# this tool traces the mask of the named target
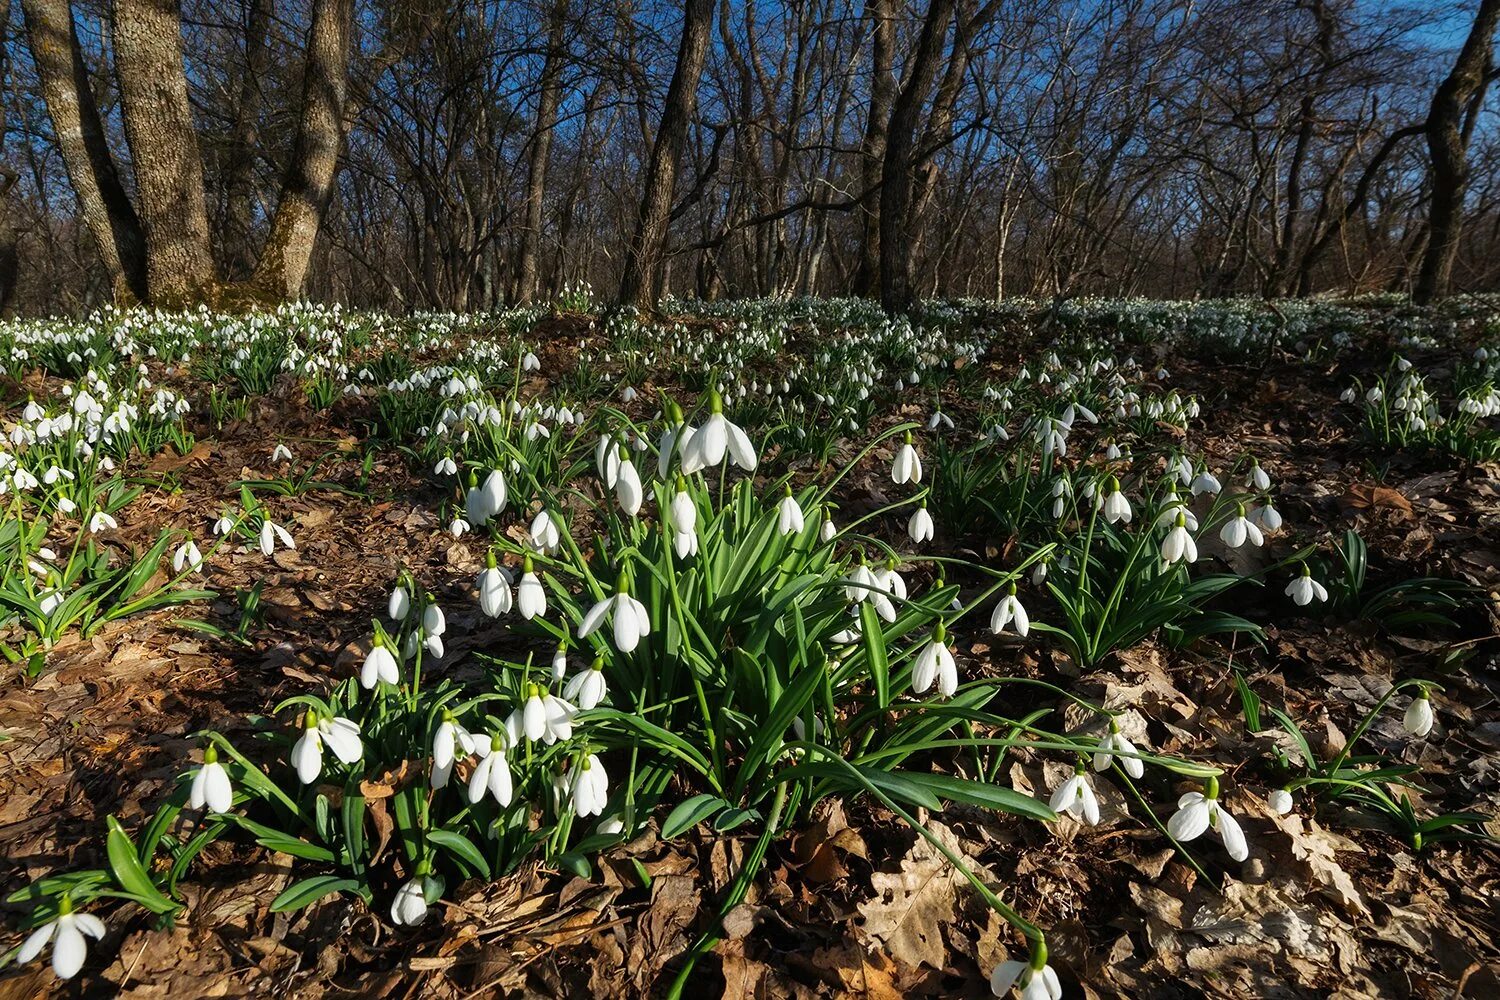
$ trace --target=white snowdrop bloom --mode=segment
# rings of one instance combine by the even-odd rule
[[[1193,496],[1204,494],[1216,495],[1221,491],[1222,487],[1218,479],[1205,468],[1195,476],[1190,485],[1190,490]]]
[[[404,621],[410,609],[410,597],[406,587],[398,585],[390,592],[387,609],[388,617],[394,621]]]
[[[1435,718],[1430,699],[1424,690],[1418,697],[1414,698],[1407,708],[1403,716],[1403,728],[1410,734],[1419,738],[1427,736],[1433,727]]]
[[[422,628],[425,634],[432,636],[441,636],[446,630],[446,617],[440,606],[436,603],[430,593],[422,612]]]
[[[717,391],[710,391],[710,416],[681,448],[683,470],[690,473],[713,467],[722,463],[727,453],[732,464],[746,471],[754,471],[758,464],[758,458],[747,434],[737,425],[727,419],[722,413],[722,401]]]
[[[213,525],[213,534],[217,535],[225,535],[234,528],[236,523],[235,519],[227,515],[223,515]]]
[[[292,461],[294,455],[289,448],[283,443],[278,443],[272,453],[272,462]]]
[[[880,617],[887,622],[895,622],[896,612],[885,588],[862,560],[853,570],[845,582],[845,591],[846,599],[855,605],[867,601],[871,603]]]
[[[476,583],[482,612],[491,618],[495,618],[510,611],[512,606],[512,578],[506,569],[497,565],[493,552],[487,555],[487,566],[479,573]]]
[[[379,680],[391,685],[397,685],[400,681],[399,667],[394,654],[378,636],[362,665],[360,675],[361,686],[367,690],[373,689]]]
[[[944,697],[950,697],[956,692],[958,681],[955,660],[947,644],[944,626],[939,622],[933,632],[931,639],[923,646],[914,663],[912,677],[912,689],[914,694],[921,695],[931,688],[936,680],[938,693]]]
[[[932,540],[935,532],[934,522],[924,502],[912,514],[908,521],[907,532],[910,539],[914,544],[921,544]]]
[[[1015,594],[1015,586],[1011,583],[1009,592],[1000,599],[992,613],[990,623],[992,633],[999,635],[1008,624],[1017,635],[1024,638],[1029,634],[1029,618],[1025,609]]]
[[[545,615],[547,606],[545,589],[536,573],[532,569],[528,558],[523,565],[523,574],[517,587],[515,605],[524,620],[530,620]]]
[[[549,746],[560,740],[568,740],[572,734],[572,719],[577,709],[567,701],[551,694],[540,685],[532,683],[526,686],[526,698],[521,708],[514,712],[507,721],[507,727],[517,741],[523,736],[530,741],[540,741]]]
[[[630,594],[622,580],[616,594],[599,600],[585,615],[578,628],[577,635],[581,640],[596,631],[612,611],[613,620],[613,636],[615,648],[624,654],[633,651],[650,632],[650,623],[646,607]]]
[[[1269,490],[1271,485],[1269,477],[1257,461],[1252,460],[1252,464],[1247,476],[1247,486],[1253,489],[1261,491]]]
[[[993,997],[1004,997],[1013,989],[1018,990],[1022,1000],[1061,1000],[1062,990],[1056,973],[1044,962],[1038,968],[1027,962],[1008,960],[997,965],[990,976],[990,986]]]
[[[1130,777],[1136,779],[1142,778],[1144,771],[1144,762],[1134,755],[1138,749],[1119,729],[1117,721],[1110,719],[1110,732],[1101,738],[1092,758],[1094,770],[1102,772],[1108,770],[1113,762],[1117,761]]]
[[[34,489],[39,485],[39,481],[26,468],[17,468],[12,475],[12,482],[17,492],[27,492]]]
[[[1197,546],[1187,528],[1185,515],[1179,512],[1176,525],[1172,528],[1162,542],[1161,555],[1164,564],[1169,566],[1178,562],[1191,563],[1197,561]]]
[[[1190,842],[1210,829],[1216,831],[1232,859],[1241,862],[1248,858],[1248,845],[1238,822],[1217,802],[1218,790],[1217,778],[1209,778],[1206,793],[1193,791],[1185,794],[1178,800],[1178,808],[1167,824],[1168,834],[1179,842]]]
[[[825,516],[819,530],[820,541],[826,544],[832,540],[837,534],[837,528],[831,517]]]
[[[118,528],[118,523],[114,517],[103,511],[96,511],[91,517],[88,523],[89,532],[96,534],[106,530],[113,530]]]
[[[527,372],[540,371],[541,367],[541,362],[534,352],[529,351],[523,356],[522,363],[522,371]]]
[[[342,763],[352,764],[364,756],[359,725],[345,718],[319,719],[316,712],[309,710],[304,717],[304,732],[291,750],[290,761],[303,784],[312,784],[322,771],[323,751],[325,744]]]
[[[28,402],[22,412],[22,419],[29,423],[33,423],[41,419],[44,415],[44,411],[34,399],[28,396]]]
[[[620,461],[614,486],[617,501],[624,512],[632,518],[638,514],[643,502],[644,496],[642,485],[633,463],[626,457]]]
[[[607,694],[607,683],[603,674],[603,657],[596,659],[591,667],[576,674],[568,680],[563,689],[563,697],[581,710],[589,710],[602,703]]]
[[[1074,773],[1055,790],[1049,801],[1049,808],[1058,813],[1068,813],[1091,826],[1097,825],[1101,816],[1097,798],[1089,782],[1083,764],[1079,763]]]
[[[203,566],[203,557],[194,541],[190,538],[177,548],[174,554],[172,564],[174,573],[182,573],[185,567],[194,572],[200,572]]]
[[[893,559],[884,565],[876,567],[871,570],[871,576],[879,587],[887,593],[903,601],[907,598],[907,587],[904,578],[897,570],[895,561]]]
[[[1224,524],[1219,534],[1220,539],[1231,549],[1236,549],[1244,545],[1247,541],[1253,546],[1260,547],[1263,543],[1262,531],[1250,520],[1246,517],[1244,509],[1241,504],[1236,515]]]
[[[296,546],[291,534],[284,528],[267,517],[263,517],[261,529],[259,533],[259,546],[263,555],[271,556],[275,549],[275,544],[278,539],[285,548],[295,550]]]
[[[778,533],[783,536],[795,533],[799,533],[804,529],[805,521],[802,509],[788,487],[785,495],[779,503],[777,508],[778,528]]]
[[[1038,561],[1034,567],[1030,576],[1030,579],[1033,585],[1039,587],[1045,583],[1049,571],[1050,561],[1050,555]]]
[[[479,803],[488,793],[502,808],[509,806],[513,798],[513,780],[506,753],[507,738],[504,732],[497,732],[487,737],[480,733],[474,741],[474,753],[480,758],[470,777],[467,788],[468,799],[472,803]]]
[[[471,527],[470,522],[463,517],[455,516],[450,523],[449,528],[449,532],[455,539],[460,537],[470,531]]]
[[[683,422],[680,411],[674,402],[669,408],[673,415],[674,424],[663,433],[658,450],[658,477],[663,480],[667,479],[674,456],[681,462],[696,429]],[[682,472],[689,474],[696,470],[684,467]]]
[[[212,813],[227,813],[232,806],[233,791],[229,776],[218,759],[217,749],[211,744],[204,751],[204,761],[201,767],[195,772],[190,786],[189,807],[193,809],[201,809],[206,806]]]
[[[623,402],[628,403],[632,402],[639,396],[637,391],[634,387],[626,385],[620,394]]]
[[[1372,404],[1378,403],[1384,399],[1384,393],[1382,387],[1376,386],[1368,390],[1365,395],[1366,401]]]
[[[1327,602],[1328,594],[1323,585],[1313,579],[1308,568],[1304,565],[1302,574],[1294,578],[1286,587],[1284,593],[1292,598],[1296,606],[1306,606],[1315,599],[1320,602]]]
[[[562,642],[555,648],[550,665],[551,676],[553,681],[560,681],[567,675],[567,642]]]
[[[922,475],[922,467],[920,458],[912,442],[909,431],[894,457],[891,473],[892,480],[897,484],[920,483]]]
[[[1347,404],[1352,404],[1356,398],[1356,391],[1354,387],[1348,387],[1340,395],[1340,400]]]
[[[427,635],[422,639],[421,646],[426,649],[429,654],[436,659],[442,659],[445,654],[445,647],[441,636],[437,635]],[[417,635],[414,632],[413,637]]]
[[[954,428],[954,421],[940,410],[935,410],[930,416],[926,425],[928,431],[937,430],[940,426],[950,430]]]
[[[1250,520],[1264,532],[1273,532],[1279,529],[1283,522],[1281,515],[1269,501],[1264,506],[1256,508],[1249,514]]]
[[[570,788],[572,812],[580,819],[593,815],[601,815],[608,801],[608,775],[596,754],[588,754],[575,767],[571,776]]]
[[[87,938],[101,939],[107,931],[103,922],[92,914],[72,911],[68,895],[61,897],[59,915],[53,920],[40,926],[29,935],[17,951],[16,960],[18,964],[28,962],[35,958],[48,943],[52,943],[52,969],[60,979],[70,979],[79,972],[87,957]]]
[[[1294,807],[1294,801],[1291,792],[1285,788],[1279,788],[1267,793],[1267,806],[1274,813],[1278,815],[1285,815],[1291,812]]]
[[[426,919],[428,912],[428,906],[425,896],[426,878],[421,875],[404,883],[397,892],[393,900],[390,912],[392,922],[398,926],[416,926]]]
[[[432,738],[432,759],[430,783],[433,788],[441,788],[446,786],[456,762],[474,753],[475,747],[474,737],[458,722],[452,712],[445,710]]]
[[[458,471],[457,464],[451,456],[445,456],[435,465],[434,472],[437,475],[456,475]]]
[[[543,508],[533,519],[530,525],[529,532],[531,545],[539,551],[545,553],[551,553],[557,551],[561,543],[561,535],[556,523],[547,509]]]
[[[1103,499],[1102,510],[1108,523],[1113,524],[1118,522],[1128,524],[1132,518],[1132,511],[1128,500],[1119,488],[1118,479],[1111,477],[1112,491]]]

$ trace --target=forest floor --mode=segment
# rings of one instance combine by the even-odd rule
[[[1381,582],[1431,575],[1470,581],[1486,595],[1460,622],[1460,634],[1396,637],[1377,620],[1334,623],[1300,614],[1270,585],[1244,600],[1268,626],[1266,647],[1172,649],[1147,640],[1086,673],[1064,658],[1009,641],[965,639],[957,651],[966,672],[1043,676],[1088,699],[1137,706],[1142,734],[1154,750],[1211,762],[1226,770],[1227,806],[1244,826],[1252,855],[1242,866],[1209,853],[1202,872],[1185,863],[1109,775],[1096,777],[1104,816],[1092,830],[1066,818],[1050,827],[958,806],[927,818],[940,839],[969,859],[1024,916],[1047,928],[1052,960],[1070,997],[1500,996],[1500,850],[1492,843],[1437,844],[1420,853],[1352,808],[1272,814],[1256,780],[1233,780],[1245,761],[1280,738],[1245,731],[1232,670],[1301,721],[1316,752],[1336,752],[1395,677],[1446,670],[1437,730],[1414,742],[1388,713],[1363,738],[1389,755],[1418,764],[1421,806],[1500,813],[1500,676],[1495,667],[1500,576],[1500,468],[1376,454],[1338,418],[1338,393],[1360,370],[1277,358],[1266,366],[1177,361],[1172,383],[1204,400],[1199,447],[1229,463],[1250,448],[1277,483],[1284,517],[1333,538],[1357,526]],[[363,497],[324,490],[286,501],[297,546],[267,559],[244,548],[214,562],[207,584],[225,596],[261,582],[264,619],[239,646],[173,624],[186,616],[236,624],[235,601],[137,616],[59,644],[36,679],[8,671],[0,687],[0,883],[9,891],[46,872],[101,863],[104,817],[138,821],[178,778],[197,731],[212,725],[233,738],[246,715],[346,676],[368,648],[369,623],[401,566],[432,587],[449,611],[446,664],[461,673],[469,653],[505,643],[505,626],[480,615],[470,595],[483,550],[440,529],[436,488],[393,451],[376,459]],[[458,885],[424,926],[398,933],[358,901],[336,896],[290,915],[269,913],[268,902],[293,879],[293,867],[256,848],[216,843],[184,891],[190,906],[172,929],[159,931],[138,911],[110,926],[114,958],[99,974],[61,985],[42,963],[5,970],[0,999],[55,995],[183,998],[276,995],[303,997],[647,996],[661,992],[753,837],[697,831],[667,843],[649,831],[602,856],[591,879],[531,866],[495,882]],[[878,804],[825,805],[807,827],[773,844],[767,865],[689,988],[689,997],[989,996],[988,971],[1007,955],[1007,930],[934,849]],[[298,466],[330,450],[346,449],[319,477],[351,485],[359,478],[360,400],[317,414],[291,391],[259,399],[248,418],[200,437],[190,455],[159,455],[149,467],[173,486],[146,492],[119,515],[123,541],[149,545],[164,523],[220,509],[238,480],[270,473],[270,441],[287,442]],[[1066,766],[1019,749],[1005,778],[1015,790],[1046,796]],[[839,486],[844,509],[879,505],[885,470],[874,457]],[[939,537],[940,552],[969,553],[1004,547],[1004,539]]]

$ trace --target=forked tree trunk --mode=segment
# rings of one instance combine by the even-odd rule
[[[354,0],[316,0],[308,37],[302,106],[296,139],[270,232],[251,283],[275,298],[293,298],[301,293],[318,234],[333,188],[344,131]]]
[[[112,37],[125,133],[130,147],[145,233],[147,286],[152,302],[176,304],[199,300],[212,289],[214,278],[201,160],[188,97],[179,6],[177,0],[113,0]]]
[[[561,94],[561,74],[565,57],[564,43],[568,12],[568,0],[555,0],[551,13],[546,53],[543,65],[535,128],[529,157],[525,217],[518,267],[516,297],[519,304],[529,304],[537,293],[538,266],[544,215],[544,201],[549,158]]]
[[[696,108],[697,90],[705,61],[714,12],[713,0],[687,0],[681,39],[675,69],[668,89],[665,106],[648,165],[639,216],[627,257],[618,298],[620,304],[651,310],[663,291],[665,250],[677,169],[687,138],[689,125]]]
[[[1470,173],[1467,149],[1473,125],[1473,108],[1483,97],[1492,57],[1493,40],[1500,17],[1500,0],[1481,0],[1474,23],[1452,70],[1436,90],[1424,128],[1431,156],[1432,190],[1427,243],[1413,297],[1424,304],[1448,293],[1462,227],[1463,204]]]
[[[101,122],[68,0],[22,0],[29,44],[44,99],[68,178],[78,201],[80,214],[95,242],[116,302],[147,299],[144,237],[139,220],[121,182]]]

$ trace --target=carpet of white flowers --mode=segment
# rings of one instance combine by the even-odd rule
[[[659,317],[599,312],[581,287],[550,306],[488,315],[377,316],[301,304],[262,314],[130,312],[0,324],[0,841],[5,882],[0,995],[201,996],[905,996],[1498,995],[1500,884],[1496,594],[1500,592],[1500,301],[1474,297],[1426,311],[1396,302],[940,302],[894,322],[863,301],[665,302]]]

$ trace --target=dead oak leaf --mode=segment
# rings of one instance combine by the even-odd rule
[[[925,964],[936,969],[944,968],[946,953],[941,927],[955,919],[960,876],[944,856],[925,838],[919,836],[895,872],[876,872],[871,876],[875,897],[858,906],[863,919],[863,934],[899,961],[914,966]],[[957,839],[946,826],[933,821],[928,828],[934,836],[957,854],[965,853]]]

